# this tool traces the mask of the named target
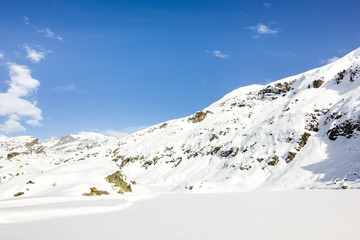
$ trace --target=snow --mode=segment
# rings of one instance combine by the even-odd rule
[[[22,239],[26,236],[43,239],[64,239],[66,234],[73,233],[72,238],[80,236],[92,239],[108,236],[122,236],[126,239],[220,239],[238,239],[239,235],[247,239],[258,239],[270,236],[282,239],[318,238],[323,239],[353,239],[359,232],[356,227],[359,223],[359,206],[355,202],[359,196],[360,177],[360,48],[331,64],[265,85],[254,85],[236,89],[208,107],[190,116],[161,123],[119,139],[96,133],[83,132],[40,141],[32,136],[12,137],[0,136],[0,225],[1,234],[10,239]],[[127,184],[131,184],[132,193],[119,194],[119,187],[107,181],[106,177],[117,172]],[[83,196],[91,187],[110,194],[100,196]]]
[[[31,222],[17,223],[0,225],[1,239],[38,239],[69,239],[112,239],[116,238],[129,240],[138,239],[158,240],[165,239],[210,239],[274,239],[283,240],[324,239],[328,240],[337,239],[344,239],[353,240],[357,239],[360,233],[359,225],[360,221],[360,206],[358,202],[360,191],[318,191],[254,191],[238,193],[178,194],[165,194],[155,198],[135,202],[121,210],[85,215],[76,215],[51,219],[46,215],[47,220],[32,212],[42,212],[54,217],[61,211],[66,211],[70,208],[89,207],[89,205],[99,205],[111,208],[122,203],[121,201],[106,200],[91,200],[84,207],[82,203],[71,202],[65,205],[45,205],[35,207],[31,205],[16,208],[23,215],[28,214],[32,216]],[[4,216],[1,212],[0,216]]]
[[[8,224],[24,222],[40,221],[63,217],[94,214],[97,213],[118,211],[126,208],[135,202],[145,199],[150,199],[158,196],[154,194],[148,194],[142,193],[141,195],[137,194],[133,194],[125,197],[113,196],[98,196],[95,198],[54,196],[50,197],[22,198],[0,201],[0,224]]]
[[[136,181],[138,185],[133,185],[134,193],[151,192],[155,193],[172,192],[217,192],[247,191],[257,189],[340,189],[344,186],[354,189],[360,188],[359,162],[360,150],[360,131],[355,129],[351,137],[339,136],[335,141],[329,140],[329,131],[348,121],[360,121],[360,48],[333,63],[265,85],[253,85],[236,89],[202,111],[204,118],[199,121],[194,121],[197,114],[187,117],[164,122],[127,136],[119,140],[96,133],[87,133],[71,134],[60,138],[52,138],[36,144],[36,138],[27,136],[12,138],[0,136],[0,180],[0,199],[12,199],[17,192],[25,192],[20,198],[43,196],[60,196],[77,197],[86,192],[93,186],[117,196],[117,192],[104,178],[119,169],[129,181]],[[304,134],[310,134],[305,145],[299,146]],[[315,87],[315,81],[323,81],[321,86]],[[291,161],[287,160],[291,153],[296,154]],[[18,154],[9,160],[8,154]],[[32,185],[26,184],[30,180],[36,183]]]
[[[162,123],[126,137],[120,140],[120,149],[115,155],[124,159],[129,158],[143,157],[143,159],[126,165],[123,169],[126,176],[155,191],[176,191],[189,189],[193,185],[193,191],[201,192],[216,191],[241,191],[255,189],[282,189],[341,188],[345,182],[334,184],[335,179],[348,179],[352,176],[358,176],[360,148],[359,133],[355,133],[352,138],[339,137],[337,141],[329,140],[327,132],[338,124],[350,119],[360,119],[360,61],[357,49],[343,58],[329,65],[277,81],[266,86],[254,85],[237,89],[203,110],[201,112],[210,112],[203,121],[196,123],[190,121],[191,117],[168,121],[166,127],[162,128]],[[304,132],[311,134],[307,144],[298,151],[299,143]],[[221,152],[239,148],[239,153],[233,157],[222,157]],[[267,165],[276,154],[280,160],[274,168]],[[352,177],[353,181],[347,184],[354,188],[359,188],[360,179]],[[290,151],[297,154],[294,160],[289,163],[284,162]],[[288,91],[276,93],[285,83],[292,84]],[[321,87],[315,89],[314,81],[325,81]],[[319,131],[310,130],[309,124],[318,125]],[[217,147],[221,147],[220,151],[214,155],[209,153]],[[263,95],[259,94],[263,89],[274,91]],[[339,119],[331,118],[332,114],[343,114]],[[337,79],[345,69],[344,77],[336,84]],[[181,163],[175,167],[174,162],[181,158]],[[316,164],[322,167],[324,172],[318,171]],[[350,74],[357,71],[355,75],[351,81]],[[262,163],[256,160],[263,158]],[[195,152],[198,156],[190,156]],[[211,140],[214,133],[216,138]]]

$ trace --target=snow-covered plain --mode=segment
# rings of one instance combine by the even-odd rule
[[[23,207],[16,207],[14,211],[21,211],[23,215],[30,212],[42,211],[47,214],[41,217],[35,214],[31,222],[0,225],[0,234],[2,240],[31,239],[41,240],[74,239],[110,239],[145,240],[192,239],[197,240],[202,239],[213,240],[224,239],[253,239],[302,240],[306,239],[337,240],[341,239],[354,240],[358,239],[360,235],[360,207],[359,203],[360,192],[355,190],[345,191],[317,190],[300,190],[296,191],[253,191],[237,193],[165,194],[149,200],[138,201],[120,211],[114,209],[110,212],[87,215],[81,215],[49,219],[56,215],[51,211],[64,211],[68,208],[80,206],[75,202],[64,205],[56,205],[36,207],[30,205]],[[120,204],[115,201],[101,200],[93,200],[89,204],[109,207]],[[43,221],[36,221],[44,218],[49,220]]]

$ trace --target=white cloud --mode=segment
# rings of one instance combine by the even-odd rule
[[[112,136],[117,138],[119,139],[128,135],[134,132],[142,130],[147,128],[149,126],[137,126],[133,127],[129,126],[119,131],[115,131],[115,130],[108,129],[102,132],[104,134],[108,136]]]
[[[30,59],[32,62],[37,63],[44,59],[47,53],[52,53],[52,51],[43,49],[44,48],[38,47],[39,51],[36,50],[30,47],[26,44],[25,43],[24,47],[27,53],[26,58]]]
[[[8,63],[10,81],[8,81],[9,87],[7,91],[3,93],[0,92],[0,116],[8,118],[3,124],[0,124],[0,132],[10,133],[26,131],[24,127],[20,124],[21,120],[26,120],[26,123],[32,126],[40,126],[40,120],[42,120],[41,111],[37,106],[37,102],[33,99],[35,91],[40,87],[40,82],[31,76],[31,70],[26,66],[13,63]]]
[[[230,56],[228,54],[224,54],[220,52],[222,51],[216,50],[212,51],[206,50],[206,52],[214,56],[220,58],[224,58],[222,59],[227,58]]]
[[[110,136],[115,137],[119,139],[128,135],[130,134],[125,132],[116,131],[109,129],[102,132],[102,133],[108,136]]]
[[[266,7],[271,7],[273,5],[271,3],[265,2],[264,5]]]
[[[31,24],[29,22],[29,17],[23,16],[24,20],[24,23],[27,25]]]
[[[338,60],[340,58],[335,56],[333,57],[325,60],[321,60],[321,63],[325,64],[329,64],[334,62]]]
[[[16,63],[8,63],[9,69],[9,73],[10,81],[9,83],[10,87],[7,92],[17,97],[29,96],[40,86],[40,82],[32,77],[31,75],[31,71],[27,66],[15,64]]]
[[[256,38],[259,38],[261,34],[262,35],[277,35],[279,31],[271,28],[261,23],[260,23],[255,26],[251,26],[247,28],[252,30],[257,34],[252,37]]]
[[[3,59],[4,58],[4,54],[0,52],[0,59]]]
[[[61,92],[80,92],[83,90],[78,89],[76,85],[72,84],[67,85],[60,86],[53,88],[53,90],[60,93]]]
[[[63,39],[63,38],[57,35],[52,31],[51,32],[50,28],[44,28],[40,29],[36,27],[37,31],[37,32],[42,34],[46,37],[57,39],[60,41],[64,40]]]
[[[5,120],[4,124],[0,124],[0,132],[4,132],[7,134],[9,134],[17,132],[22,132],[26,131],[25,127],[22,126],[19,122],[20,118],[16,115],[12,114],[14,115],[10,115],[6,121]]]
[[[41,110],[36,106],[38,102],[32,102],[29,100],[24,99],[14,95],[7,92],[8,93],[0,93],[0,116],[7,116],[12,114],[16,114],[20,116],[26,116],[36,120],[40,120],[42,119],[41,114]]]

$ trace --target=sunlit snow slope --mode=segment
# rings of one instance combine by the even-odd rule
[[[360,188],[360,48],[335,62],[323,67],[277,81],[267,85],[254,85],[237,89],[203,110],[191,116],[162,123],[118,140],[93,133],[81,133],[39,143],[34,138],[26,137],[10,138],[0,137],[0,175],[2,182],[0,186],[0,198],[12,198],[20,192],[19,197],[55,194],[61,196],[80,196],[84,193],[90,193],[91,187],[101,190],[112,195],[129,191],[138,192],[197,191],[239,191],[263,188],[268,189],[286,189],[331,188],[337,189]]]

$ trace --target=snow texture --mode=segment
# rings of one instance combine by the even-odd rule
[[[359,225],[360,219],[359,213],[360,209],[358,202],[360,191],[280,191],[203,194],[166,194],[153,199],[136,202],[129,207],[120,211],[114,211],[89,215],[62,217],[56,219],[0,225],[1,239],[8,240],[26,239],[47,240],[66,239],[70,240],[85,239],[89,240],[94,239],[160,240],[177,239],[197,240],[202,239],[214,240],[223,239],[231,240],[244,239],[259,239],[296,240],[311,239],[334,240],[342,239],[357,240],[360,233]],[[49,214],[63,212],[73,208],[80,209],[84,205],[102,205],[108,208],[117,205],[120,201],[100,200],[87,201],[87,204],[74,202],[61,206],[60,204],[40,207],[32,206],[16,208],[17,212],[28,213],[48,209]],[[39,217],[34,215],[33,219]]]
[[[0,136],[0,192],[1,208],[0,220],[4,223],[23,221],[36,216],[36,211],[12,211],[11,208],[32,205],[36,202],[50,206],[50,209],[58,209],[58,205],[65,204],[83,206],[51,214],[45,211],[45,215],[58,216],[106,211],[122,208],[139,199],[151,197],[157,194],[173,192],[196,192],[200,193],[219,192],[237,192],[255,190],[332,189],[346,190],[360,189],[360,48],[333,63],[265,85],[254,85],[236,89],[208,107],[190,116],[161,123],[119,139],[96,133],[83,133],[68,135],[60,138],[52,138],[41,142],[31,136],[12,137]],[[82,195],[90,192],[90,187],[110,194],[90,197]],[[115,173],[117,182],[107,181],[106,177]],[[124,186],[133,193],[118,194],[124,192]],[[98,201],[93,207],[94,198]]]

